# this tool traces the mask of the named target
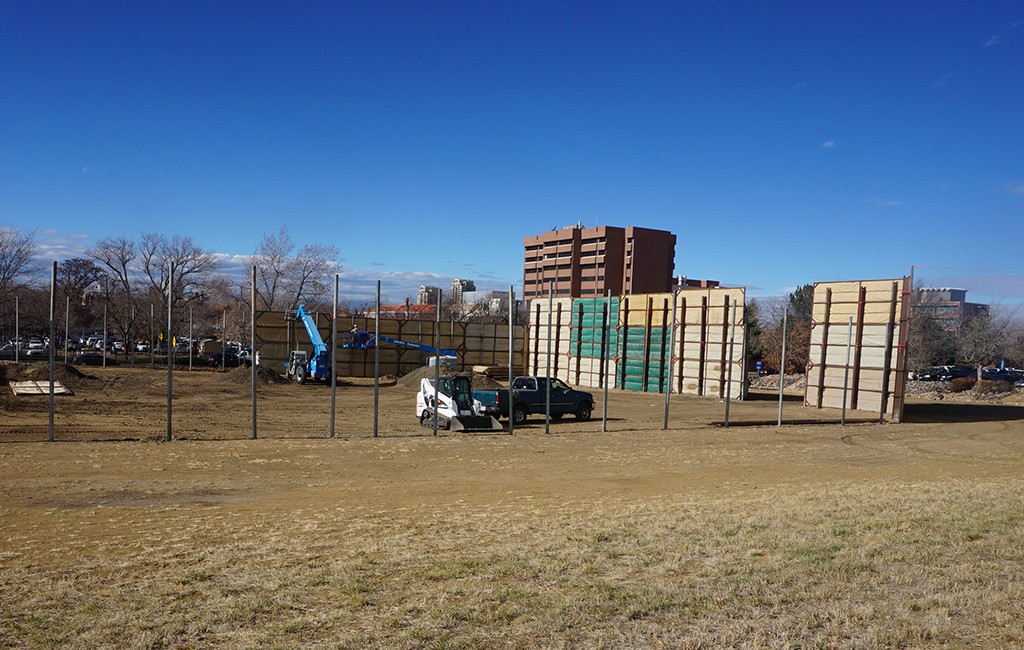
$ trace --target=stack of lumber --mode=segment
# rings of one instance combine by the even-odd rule
[[[486,376],[492,378],[503,378],[507,379],[509,375],[509,369],[507,365],[474,365],[472,368],[472,373]],[[513,366],[513,376],[519,376],[523,375],[523,369],[519,366]]]

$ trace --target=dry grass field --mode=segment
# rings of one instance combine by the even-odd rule
[[[651,648],[1008,648],[1024,646],[1024,411],[1018,404],[910,403],[905,423],[714,427],[724,408],[717,400],[674,396],[669,430],[661,430],[664,396],[611,392],[607,433],[598,421],[544,423],[536,418],[514,435],[431,434],[415,424],[412,391],[398,384],[380,389],[380,438],[372,438],[373,389],[363,381],[345,382],[338,392],[338,438],[328,441],[329,390],[323,386],[259,385],[259,440],[250,440],[250,386],[235,376],[209,372],[175,373],[174,443],[158,442],[165,432],[165,375],[156,370],[90,369],[95,378],[67,377],[75,396],[57,398],[56,443],[46,443],[46,398],[0,397],[0,647]],[[774,420],[777,404],[769,396],[731,405],[733,423]],[[837,413],[804,409],[797,399],[786,402],[786,419],[836,419]]]

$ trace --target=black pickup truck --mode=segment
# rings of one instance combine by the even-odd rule
[[[547,384],[550,378],[544,377],[523,376],[515,378],[512,383],[512,400],[507,390],[473,390],[473,397],[481,403],[487,414],[497,417],[509,417],[510,405],[514,424],[519,425],[525,423],[531,414],[544,414],[547,397]],[[551,394],[550,414],[553,419],[560,419],[563,415],[571,414],[581,421],[589,420],[593,410],[594,401],[591,393],[572,389],[559,378],[552,378],[550,382]]]

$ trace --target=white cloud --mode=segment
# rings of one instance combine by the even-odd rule
[[[888,199],[867,199],[866,203],[877,206],[882,207],[894,207],[901,206],[904,204],[902,200]]]
[[[1006,184],[1006,190],[1012,194],[1019,196],[1024,196],[1024,180],[1012,182]]]
[[[942,79],[937,80],[932,83],[933,88],[943,88],[947,81],[954,77],[954,73],[948,73],[941,78]]]
[[[821,144],[821,148],[828,149],[830,149],[835,148],[836,144],[835,141],[830,139],[825,141]]]
[[[983,45],[983,47],[988,48],[998,44],[1002,42],[1002,36],[997,34],[990,37],[986,41]]]

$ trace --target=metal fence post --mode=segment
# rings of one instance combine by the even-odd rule
[[[733,299],[732,306],[732,320],[729,340],[728,355],[728,365],[726,374],[725,397],[725,406],[724,427],[729,428],[729,421],[731,397],[731,389],[733,365],[734,345],[734,339],[736,323],[736,313],[737,301]]]
[[[55,260],[52,265],[51,278],[50,317],[49,327],[50,333],[49,358],[49,384],[48,407],[49,420],[48,421],[48,442],[54,442],[54,394],[55,360],[56,326],[55,322],[56,292],[56,283],[57,263]]]
[[[785,383],[785,368],[787,325],[788,317],[788,304],[784,311],[783,317],[782,334],[782,345],[779,374],[780,372],[779,386],[778,415],[777,428],[781,428],[783,409],[783,394]]]
[[[250,353],[251,375],[251,421],[252,425],[251,438],[257,439],[257,354],[255,334],[256,332],[256,279],[257,267],[253,264],[251,274],[250,317],[251,317],[250,328]]]
[[[173,364],[174,360],[173,347],[173,325],[172,321],[173,307],[173,288],[174,266],[171,262],[168,278],[167,301],[167,334],[165,339],[167,344],[168,355],[167,366],[167,405],[166,428],[166,441],[172,441],[172,407],[173,385]],[[104,340],[104,347],[106,343]]]
[[[336,389],[337,369],[337,328],[339,281],[339,274],[336,272],[334,280],[333,308],[332,313],[331,352],[331,362],[330,366],[331,378],[331,395],[330,418],[329,438],[334,438],[335,434]]]
[[[850,316],[848,324],[848,337],[844,372],[843,393],[843,399],[841,413],[841,425],[845,425],[847,402],[851,350],[853,326],[853,318]],[[827,346],[827,341],[823,343]]]

